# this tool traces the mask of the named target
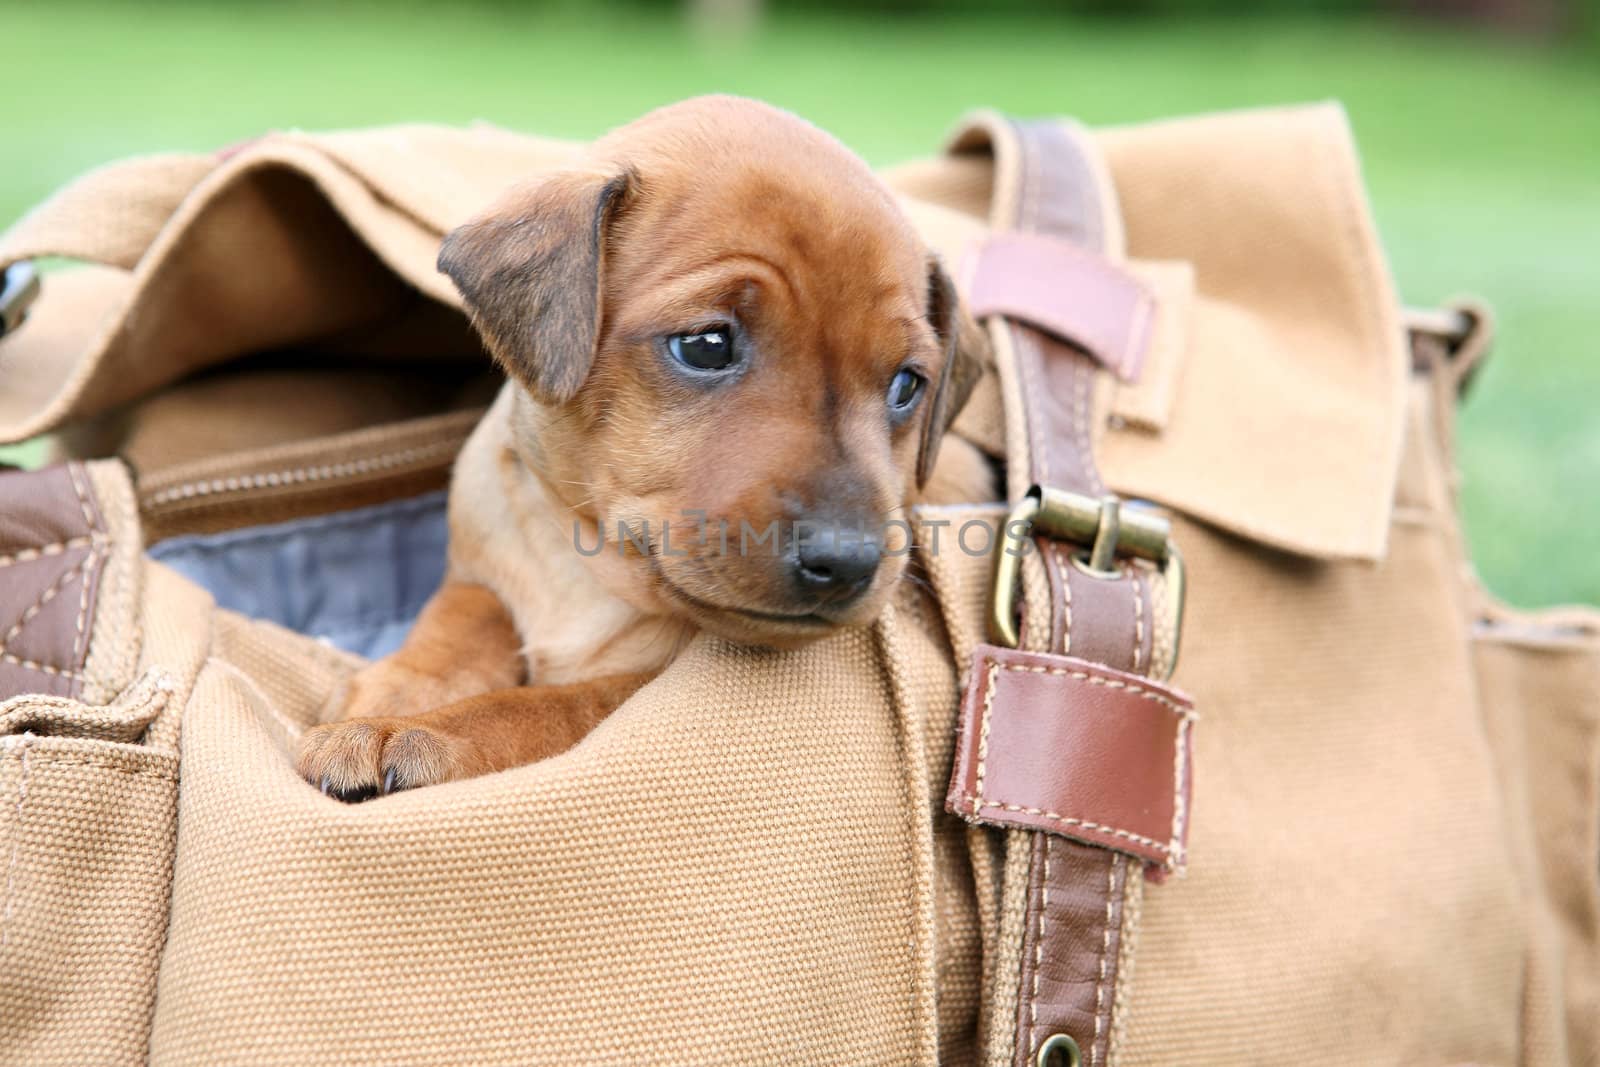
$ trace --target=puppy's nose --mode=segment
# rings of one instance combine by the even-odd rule
[[[863,591],[875,574],[882,557],[881,545],[860,531],[842,528],[837,524],[828,523],[809,530],[799,539],[794,570],[799,584],[807,593],[822,595],[828,601],[845,599]]]

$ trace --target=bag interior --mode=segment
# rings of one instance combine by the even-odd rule
[[[446,493],[438,491],[379,505],[208,534],[181,535],[156,543],[147,554],[209,590],[221,607],[282,626],[368,658],[381,658],[398,648],[424,604],[444,579],[447,540]]]

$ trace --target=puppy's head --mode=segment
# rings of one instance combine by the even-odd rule
[[[455,282],[490,351],[526,393],[515,431],[526,462],[607,547],[592,559],[615,590],[646,610],[674,610],[733,640],[775,645],[798,643],[876,616],[906,565],[908,507],[931,470],[940,439],[982,370],[949,279],[867,166],[830,137],[787,113],[745,100],[707,97],[657,111],[599,141],[584,164],[520,189],[446,238],[438,263]]]

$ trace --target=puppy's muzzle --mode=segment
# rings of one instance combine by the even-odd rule
[[[874,536],[833,522],[810,524],[798,539],[792,564],[794,580],[802,595],[817,599],[826,604],[839,604],[859,597],[871,584],[878,570],[883,554],[881,540]]]

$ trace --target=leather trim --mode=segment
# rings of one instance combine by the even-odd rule
[[[1095,363],[1073,347],[1020,323],[1007,323],[1012,337],[1017,382],[1027,416],[1028,467],[1031,482],[1096,496],[1106,491],[1093,459],[1091,428],[1094,409]]]
[[[1196,717],[1189,698],[1159,683],[1072,657],[979,645],[975,650],[959,720],[956,760],[946,807],[969,821],[1004,828],[1031,829],[1122,852],[1169,872],[1181,869],[1185,860],[1188,806],[1192,784],[1191,729]]]
[[[1064,1032],[1077,1036],[1085,1065],[1097,1067],[1109,1060],[1126,897],[1129,890],[1129,860],[1119,853],[1039,833],[1032,838],[1028,917],[1024,932],[1014,1067],[1034,1067],[1035,1049],[1051,1033]]]
[[[1072,565],[1069,548],[1038,538],[1049,596],[1035,583],[1023,604],[1022,633],[1048,630],[1048,646],[1077,656],[978,646],[967,684],[947,808],[980,824],[1034,831],[1007,835],[1008,846],[1029,848],[1016,1014],[995,1004],[988,1047],[1027,1067],[1051,1033],[1071,1033],[1091,1067],[1114,1062],[1122,1024],[1117,983],[1133,948],[1122,944],[1126,902],[1141,892],[1141,878],[1128,879],[1128,856],[1142,860],[1147,879],[1158,880],[1183,866],[1192,779],[1190,732],[1195,715],[1186,697],[1135,675],[1086,662],[1078,655],[1148,673],[1154,650],[1153,576],[1130,564],[1117,579],[1094,578]],[[967,280],[978,291],[977,313],[989,315],[1007,406],[1012,493],[1032,482],[1098,496],[1106,491],[1094,460],[1096,361],[1083,349],[1094,346],[1099,360],[1127,374],[1130,364],[1112,339],[1148,336],[1148,321],[1137,299],[1126,301],[1122,326],[1102,321],[1090,332],[1078,324],[1039,322],[1056,308],[1047,291],[988,297],[976,266]],[[1052,245],[1016,237],[1000,246],[1013,261],[990,269],[993,286],[1021,286],[1028,262],[1042,275],[1052,272],[1045,250],[1064,240],[1119,261],[1124,247],[1115,190],[1081,128],[1054,121],[1019,123],[989,112],[973,120],[951,143],[954,152],[988,152],[994,156],[993,228],[1049,235]]]
[[[1038,234],[1005,232],[990,237],[967,251],[960,268],[969,313],[978,318],[1000,315],[1029,325],[1080,348],[1126,383],[1138,382],[1154,330],[1156,311],[1154,295],[1141,281],[1113,262],[1062,240]]]
[[[108,534],[86,470],[78,462],[39,471],[0,473],[0,615],[0,700],[23,694],[45,694],[76,699],[80,696],[101,573],[107,557]]]
[[[1149,666],[1148,642],[1154,627],[1144,574],[1132,563],[1118,567],[1123,576],[1115,580],[1092,576],[1072,561],[1076,547],[1055,542],[1051,546],[1052,592],[1064,597],[1061,653],[1123,671],[1145,673]],[[1064,617],[1069,606],[1079,625],[1075,627]],[[1057,576],[1063,588],[1056,589]]]

